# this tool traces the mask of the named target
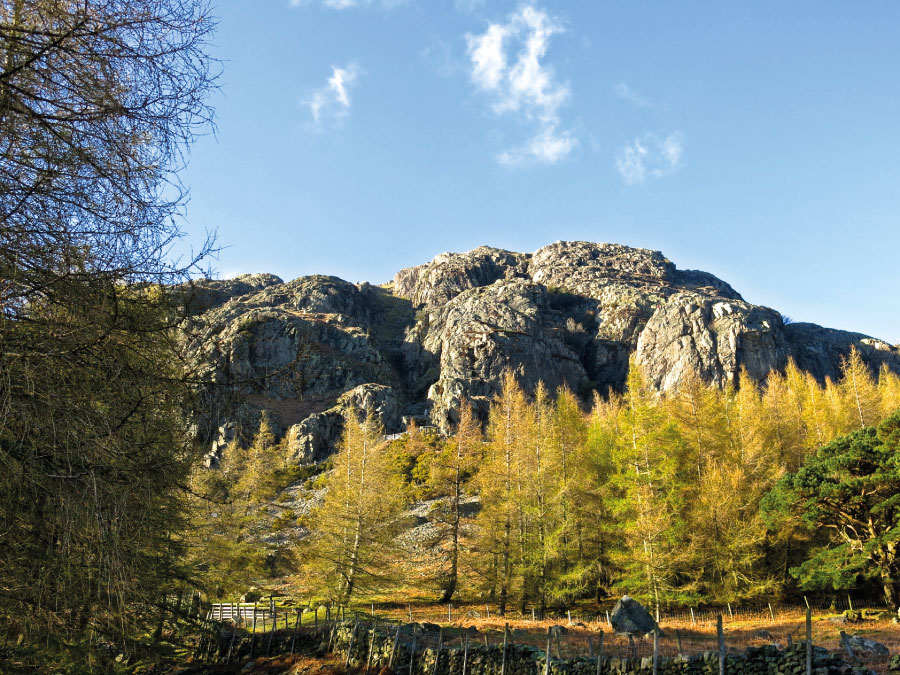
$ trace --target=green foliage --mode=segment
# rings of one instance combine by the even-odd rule
[[[855,586],[859,579],[876,579],[882,584],[887,601],[895,607],[899,599],[900,565],[898,551],[900,544],[900,411],[874,427],[866,427],[828,443],[807,459],[797,472],[785,475],[762,502],[770,523],[782,522],[787,518],[798,518],[807,529],[828,532],[828,542],[812,551],[812,557],[790,571],[805,588],[847,588]]]

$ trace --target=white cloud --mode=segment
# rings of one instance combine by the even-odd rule
[[[323,7],[339,10],[351,9],[359,7],[369,6],[375,4],[384,9],[391,9],[406,4],[407,0],[381,0],[377,1],[371,0],[318,0]],[[317,0],[289,0],[290,7],[299,7],[318,3]]]
[[[637,91],[630,87],[624,83],[618,83],[615,87],[616,96],[640,108],[652,107],[651,101]]]
[[[329,119],[337,121],[348,115],[352,105],[349,90],[357,81],[360,71],[356,64],[351,63],[345,67],[332,66],[332,75],[328,79],[326,85],[314,91],[309,98],[302,103],[309,108],[314,124],[318,125]]]
[[[676,131],[662,138],[652,133],[647,133],[627,145],[618,153],[615,164],[617,170],[621,175],[626,183],[630,185],[644,182],[648,178],[660,178],[671,174],[680,166],[684,148],[684,138],[681,132]]]
[[[470,78],[478,88],[490,94],[493,98],[492,109],[497,114],[518,113],[538,127],[534,137],[521,147],[501,153],[497,160],[504,164],[523,164],[534,162],[553,164],[565,158],[577,145],[577,140],[570,131],[560,129],[559,108],[570,98],[570,89],[565,85],[555,82],[553,69],[543,62],[552,36],[565,32],[563,27],[551,20],[547,13],[530,5],[522,8],[510,15],[505,23],[491,23],[483,34],[466,36],[467,50],[471,64]]]
[[[563,159],[573,150],[577,147],[577,141],[569,131],[558,131],[555,125],[548,125],[543,128],[525,145],[519,148],[504,152],[498,155],[498,160],[501,164],[513,166],[528,164],[531,160],[549,164],[553,164]]]

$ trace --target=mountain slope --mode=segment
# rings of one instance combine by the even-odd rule
[[[659,252],[612,244],[557,242],[528,255],[483,246],[466,253],[443,253],[427,264],[398,271],[392,283],[380,288],[316,274],[286,283],[272,275],[247,275],[228,281],[200,280],[191,288],[189,307],[196,316],[189,348],[207,381],[205,421],[215,428],[210,462],[234,433],[249,435],[264,410],[287,436],[292,461],[307,463],[326,458],[340,434],[342,409],[374,407],[388,431],[398,431],[411,419],[448,429],[454,424],[459,403],[466,398],[484,415],[504,370],[510,367],[527,390],[540,380],[552,389],[565,384],[584,397],[622,387],[632,353],[656,388],[668,391],[693,374],[721,386],[736,382],[742,367],[756,380],[785,365],[790,358],[820,379],[838,377],[841,361],[855,347],[873,371],[885,366],[900,373],[900,349],[868,336],[806,324],[785,324],[778,311],[748,303],[725,282],[705,272],[679,269]]]

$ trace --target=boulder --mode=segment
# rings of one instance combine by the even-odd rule
[[[851,635],[846,638],[850,646],[854,651],[860,653],[865,653],[881,657],[888,657],[890,653],[889,649],[884,645],[871,639],[856,635]]]
[[[658,630],[658,625],[648,611],[638,602],[626,594],[616,604],[610,617],[611,624],[615,632],[639,636]]]

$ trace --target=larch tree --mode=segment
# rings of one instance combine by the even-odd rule
[[[485,460],[479,472],[478,482],[484,506],[479,516],[482,554],[488,557],[493,573],[500,615],[505,614],[511,591],[518,552],[516,535],[519,529],[520,506],[517,500],[517,486],[521,477],[519,470],[524,445],[527,441],[527,419],[529,412],[525,395],[512,372],[508,370],[504,373],[501,392],[491,404],[488,426],[488,441]]]
[[[586,456],[587,422],[576,397],[568,388],[562,387],[556,393],[556,399],[550,408],[550,434],[547,457],[550,473],[553,478],[551,494],[554,517],[548,529],[554,574],[548,591],[555,600],[569,603],[587,590],[591,583],[596,566],[588,544],[594,529],[592,524],[599,515],[591,508],[598,506],[592,498],[594,486],[590,481],[590,469]]]
[[[395,553],[393,540],[398,528],[397,518],[405,504],[401,482],[382,438],[384,430],[371,409],[363,420],[359,420],[352,409],[345,413],[344,431],[334,462],[334,467],[326,483],[327,492],[322,504],[309,514],[307,521],[311,530],[310,538],[301,546],[301,556],[312,576],[321,582],[320,588],[328,589],[338,601],[344,604],[361,591],[371,591],[385,583]]]
[[[477,468],[482,452],[482,430],[480,422],[476,419],[469,404],[463,401],[459,410],[459,419],[454,435],[446,440],[440,454],[431,461],[431,486],[436,494],[447,499],[446,513],[440,518],[444,530],[442,534],[446,549],[446,564],[441,576],[442,593],[440,601],[446,603],[452,600],[458,589],[462,530],[461,506],[464,496],[464,486]]]
[[[637,364],[632,359],[626,384],[620,424],[623,434],[619,437],[614,460],[617,470],[615,478],[619,495],[616,510],[622,524],[626,547],[619,557],[622,573],[619,584],[625,591],[650,601],[658,612],[662,604],[678,599],[688,590],[679,573],[689,553],[686,549],[685,523],[682,517],[684,486],[684,477],[679,472],[685,452],[684,442],[674,423],[664,415]]]
[[[851,351],[849,356],[842,361],[842,375],[840,386],[846,409],[852,421],[852,428],[862,428],[875,424],[880,417],[881,411],[880,398],[877,383],[870,370],[863,360],[858,350],[854,347]]]
[[[177,180],[189,145],[212,121],[206,99],[215,79],[206,46],[214,26],[206,0],[12,0],[0,4],[0,457],[0,548],[0,621],[17,627],[27,643],[37,638],[65,649],[94,635],[125,645],[162,611],[162,599],[187,581],[177,564],[181,548],[173,536],[184,524],[186,500],[183,488],[196,455],[182,412],[192,402],[180,361],[181,347],[175,333],[182,317],[163,286],[186,280],[196,260],[175,261],[171,245],[178,239],[186,192]]]

